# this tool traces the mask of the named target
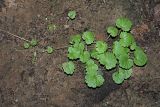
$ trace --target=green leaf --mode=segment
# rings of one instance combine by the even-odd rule
[[[56,31],[56,27],[57,28],[55,24],[48,24],[48,30],[49,32],[53,32],[55,29]]]
[[[98,58],[99,54],[96,50],[92,50],[90,53],[92,58],[96,59],[100,59]]]
[[[48,45],[46,50],[48,54],[49,54],[53,53],[54,49],[50,46],[49,47]]]
[[[133,60],[129,58],[129,55],[127,54],[122,54],[124,55],[120,55],[119,58],[119,66],[125,69],[130,69],[133,65]]]
[[[118,29],[115,27],[111,26],[107,28],[107,31],[112,37],[116,37],[118,34]]]
[[[97,41],[96,44],[96,51],[100,54],[104,53],[107,49],[108,47],[108,46],[105,42],[101,41]]]
[[[71,61],[67,62],[66,62],[62,64],[63,69],[66,74],[73,74],[75,69],[74,63]]]
[[[123,69],[124,71],[124,79],[127,79],[131,77],[132,73],[132,69],[127,70]]]
[[[132,69],[127,70],[120,68],[119,67],[119,71],[113,73],[112,76],[113,79],[116,84],[120,84],[126,79],[130,78],[132,74]]]
[[[27,42],[26,41],[23,45],[25,49],[28,49],[30,46],[31,45]]]
[[[124,31],[129,31],[131,29],[132,25],[131,19],[130,21],[128,18],[118,18],[116,21],[116,25],[117,27],[122,29]]]
[[[68,58],[71,59],[75,59],[79,58],[80,54],[80,52],[77,48],[71,47],[69,47],[68,50],[69,54],[68,52]]]
[[[72,44],[76,43],[80,43],[81,41],[81,35],[77,34],[78,35],[71,36],[70,44],[71,43]]]
[[[134,39],[131,33],[123,32],[121,32],[120,36],[121,40],[120,38],[120,44],[124,47],[128,47],[133,43]]]
[[[77,43],[72,46],[68,48],[68,53],[69,51],[68,55],[68,58],[71,59],[75,59],[79,58],[84,49],[84,43],[80,42],[82,43]]]
[[[35,39],[32,39],[30,43],[32,46],[36,46],[38,43],[39,42]]]
[[[94,33],[90,31],[87,31],[83,33],[82,38],[85,40],[86,44],[92,44],[94,41],[94,37],[95,37]]]
[[[86,66],[86,72],[87,70],[86,74],[91,74],[95,72],[97,72],[98,68],[98,65],[94,63],[95,64],[90,64],[90,66]]]
[[[106,54],[104,53],[105,54],[101,54],[98,56],[100,64],[105,65],[107,63]]]
[[[104,79],[103,76],[100,75],[95,72],[95,73],[88,75],[85,76],[85,82],[87,83],[88,87],[94,88],[99,87],[104,83]]]
[[[131,50],[135,50],[137,46],[136,42],[133,42],[131,46],[130,47]]]
[[[88,51],[84,51],[80,56],[80,61],[83,63],[87,62],[90,58],[90,55]]]
[[[134,63],[138,66],[144,66],[147,62],[147,57],[143,50],[139,47],[136,47],[135,51],[134,52]]]
[[[74,18],[75,20],[76,15],[76,11],[74,9],[73,11],[69,11],[68,13],[68,17],[73,20]]]
[[[113,53],[109,52],[107,52],[104,54],[99,55],[99,61],[103,66],[104,64],[107,70],[114,68],[115,67],[116,67],[117,60],[116,59],[116,58]]]
[[[119,69],[119,71],[113,73],[112,76],[113,80],[116,84],[120,84],[123,83],[124,79],[124,73],[122,72],[125,72],[121,69]]]
[[[86,63],[87,68],[89,66],[93,66],[91,65],[95,64],[93,60],[91,59],[89,59]]]
[[[118,41],[115,41],[113,45],[113,52],[118,60],[119,58],[119,56],[124,54],[128,54],[129,50],[128,48],[122,47]]]

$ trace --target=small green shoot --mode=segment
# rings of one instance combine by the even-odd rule
[[[74,9],[73,11],[69,11],[68,13],[68,17],[72,20],[76,18],[76,11]]]
[[[48,24],[48,28],[47,26],[49,32],[51,32],[55,31],[57,27],[56,26],[55,24]]]
[[[34,47],[35,46],[39,43],[38,42],[36,39],[32,39],[30,43],[30,45]]]
[[[28,42],[24,42],[24,44],[23,44],[25,49],[26,49],[30,48],[30,44]]]
[[[54,50],[51,46],[47,46],[47,49],[46,50],[48,54],[52,54]]]

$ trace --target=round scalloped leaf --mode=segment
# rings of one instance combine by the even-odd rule
[[[71,44],[78,43],[82,42],[81,41],[81,35],[77,34],[78,35],[71,36],[70,41]]]
[[[89,64],[89,66],[86,66],[86,69],[87,73],[85,74],[91,74],[96,71],[98,70],[98,65],[94,63],[95,64]]]
[[[124,79],[124,74],[122,69],[119,69],[119,71],[113,73],[112,76],[113,80],[116,84],[120,84],[123,83]]]
[[[62,64],[62,67],[65,73],[68,74],[73,74],[75,69],[74,63],[71,61],[67,62],[66,62]]]
[[[134,52],[134,63],[138,66],[144,66],[147,62],[147,57],[143,50],[139,47],[136,47],[135,51]]]
[[[124,55],[120,55],[119,58],[119,66],[125,69],[130,69],[133,65],[133,60],[129,58],[129,55],[127,54],[122,54]]]
[[[48,54],[49,54],[53,53],[54,49],[50,46],[49,47],[48,45],[46,50]]]
[[[135,50],[137,46],[136,42],[133,42],[130,47],[131,50]]]
[[[132,73],[132,69],[127,70],[123,69],[124,71],[124,79],[127,79],[131,77]]]
[[[113,45],[113,52],[118,60],[119,58],[119,56],[125,54],[127,54],[129,51],[129,49],[121,46],[119,42],[117,41],[115,41]]]
[[[24,42],[23,47],[24,45],[25,50],[26,49],[30,48],[30,44],[28,42]]]
[[[115,67],[116,67],[117,60],[116,59],[116,58],[113,53],[109,52],[106,52],[106,53],[99,55],[99,61],[103,66],[104,64],[107,70],[114,68]]]
[[[69,47],[68,50],[69,54],[68,52],[68,58],[71,59],[75,59],[79,58],[80,54],[80,52],[77,48],[71,47]]]
[[[87,31],[83,33],[82,38],[85,40],[86,44],[92,44],[94,41],[94,37],[95,37],[94,33],[90,31]]]
[[[120,44],[124,47],[128,47],[133,43],[134,39],[131,33],[123,32],[121,32],[120,36],[121,40],[120,38]]]
[[[105,65],[107,62],[106,58],[106,54],[105,53],[103,54],[98,55],[99,60],[100,64]]]
[[[107,28],[107,31],[112,37],[116,37],[118,34],[118,29],[115,27],[111,26]]]
[[[73,20],[74,18],[75,20],[76,15],[76,11],[74,9],[73,11],[69,11],[68,13],[68,17]]]
[[[96,50],[92,50],[90,53],[92,58],[96,59],[100,59],[98,58],[99,54]]]
[[[86,62],[86,66],[93,66],[91,65],[95,64],[93,60],[91,59],[90,59]]]
[[[32,39],[30,42],[30,43],[32,46],[36,46],[38,43],[39,42],[35,39]]]
[[[105,42],[101,41],[97,41],[96,44],[96,51],[100,54],[104,53],[107,49],[108,47],[108,46]]]
[[[85,52],[81,53],[80,57],[80,61],[83,63],[87,62],[90,58],[90,55],[88,51],[83,51]]]
[[[79,58],[84,49],[84,43],[80,42],[82,43],[77,43],[72,46],[68,48],[68,53],[69,51],[68,55],[68,58],[71,59],[75,59]]]
[[[103,85],[104,81],[104,80],[103,76],[100,75],[96,73],[95,73],[91,75],[86,75],[85,78],[85,82],[87,83],[88,87],[94,88],[99,87],[102,85]]]
[[[129,31],[131,29],[132,25],[131,19],[130,21],[128,18],[125,18],[121,17],[123,18],[118,18],[116,21],[116,25],[117,27],[122,29],[124,31]]]

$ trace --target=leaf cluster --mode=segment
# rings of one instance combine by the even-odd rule
[[[35,39],[33,39],[29,42],[24,42],[23,46],[24,46],[25,49],[32,48],[30,47],[35,47],[38,43],[39,42]]]
[[[112,77],[115,83],[119,84],[123,83],[123,81],[129,78],[132,74],[132,68],[134,64],[138,66],[144,66],[147,62],[147,57],[143,50],[137,44],[133,36],[130,32],[131,27],[132,23],[129,19],[125,18],[118,18],[116,21],[116,26],[111,26],[107,28],[107,32],[110,36],[114,38],[118,36],[119,34],[119,39],[113,43],[113,46],[109,48],[108,46],[110,46],[104,41],[96,41],[95,38],[95,34],[91,31],[86,31],[81,34],[73,35],[70,40],[70,45],[68,49],[68,57],[69,61],[62,64],[65,73],[69,74],[73,74],[75,70],[75,66],[73,61],[80,60],[85,66],[86,71],[85,74],[85,81],[88,86],[89,87],[94,88],[99,87],[104,84],[105,79],[104,81],[103,73],[99,70],[98,65],[102,65],[105,67],[106,71],[109,71],[116,68],[120,69],[118,70],[112,74]],[[89,50],[88,46],[93,44],[94,48]]]

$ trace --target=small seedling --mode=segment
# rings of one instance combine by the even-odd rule
[[[29,42],[24,42],[23,47],[26,49],[30,49],[28,48],[33,47],[37,45],[38,43],[39,42],[35,39],[33,39]]]
[[[55,24],[49,24],[48,27],[48,31],[51,32],[55,31],[57,27],[56,26]]]
[[[23,42],[25,43],[23,45],[25,49],[28,49],[30,46],[31,45],[27,42]]]
[[[34,47],[35,46],[39,43],[38,42],[36,39],[32,39],[30,43],[32,47],[33,46]]]
[[[68,17],[72,20],[75,19],[76,15],[76,11],[74,9],[73,11],[69,11],[68,13]]]
[[[120,69],[112,74],[113,81],[117,84],[121,84],[126,80],[131,77],[132,73],[132,68],[134,65],[139,66],[144,66],[147,62],[147,57],[143,50],[137,44],[133,36],[129,31],[131,30],[132,23],[129,19],[125,18],[118,18],[116,21],[116,26],[112,26],[107,28],[107,33],[111,35],[113,37],[120,35],[119,39],[113,43],[113,46],[109,48],[106,42],[104,41],[95,41],[95,37],[94,33],[90,31],[86,31],[81,35],[79,34],[71,37],[70,44],[71,44],[68,49],[68,54],[69,62],[66,62],[62,64],[65,73],[69,74],[67,75],[71,75],[74,73],[75,67],[73,62],[71,61],[79,59],[85,66],[86,71],[85,74],[85,81],[88,86],[89,87],[93,88],[100,87],[104,82],[103,72],[99,71],[98,66],[99,65],[103,65],[106,69],[106,71],[109,71],[113,69],[118,69],[116,68]],[[94,45],[95,49],[90,50],[86,47],[90,45]],[[99,64],[98,64],[94,62],[99,62]]]
[[[51,46],[47,46],[47,49],[46,50],[48,54],[52,54],[54,50]]]

